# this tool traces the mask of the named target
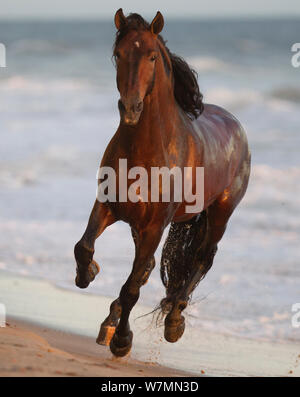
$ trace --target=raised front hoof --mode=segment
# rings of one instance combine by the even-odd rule
[[[110,349],[113,355],[117,357],[123,357],[127,355],[130,351],[132,346],[133,333],[130,331],[128,335],[129,336],[123,337],[119,336],[115,333],[110,343]]]
[[[179,320],[168,320],[168,318],[166,318],[165,323],[165,327],[164,336],[167,342],[174,343],[176,342],[180,339],[184,332],[185,328],[185,320],[183,316],[182,317],[181,315]]]
[[[92,282],[95,278],[98,273],[99,273],[100,269],[99,265],[93,260],[92,261],[84,271],[80,270],[77,266],[77,274],[75,280],[76,286],[80,288],[87,288],[91,281]]]
[[[112,338],[113,338],[116,328],[115,326],[111,326],[105,325],[102,324],[97,338],[96,341],[99,345],[102,345],[109,346]]]

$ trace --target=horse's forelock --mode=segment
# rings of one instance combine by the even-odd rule
[[[145,21],[143,17],[138,14],[134,13],[131,13],[126,19],[127,23],[122,26],[122,28],[117,31],[116,36],[115,42],[113,47],[116,48],[119,43],[130,31],[134,30],[138,31],[139,30],[147,30],[151,29],[149,23]]]

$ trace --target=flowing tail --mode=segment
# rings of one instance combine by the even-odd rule
[[[187,222],[172,223],[162,252],[160,273],[163,284],[166,289],[166,297],[161,301],[160,305],[161,313],[163,316],[169,313],[172,307],[172,303],[181,290],[185,287],[189,280],[192,272],[195,267],[203,266],[202,275],[197,283],[193,287],[193,291],[212,265],[205,267],[205,263],[201,264],[201,257],[202,247],[205,246],[205,238],[208,232],[207,213],[208,212],[204,211],[197,215]]]

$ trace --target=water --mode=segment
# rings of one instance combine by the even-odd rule
[[[291,66],[291,45],[298,41],[300,22],[296,20],[261,21],[233,21],[167,21],[163,34],[171,51],[183,56],[199,72],[199,84],[207,102],[215,103],[233,112],[246,129],[252,153],[253,168],[247,194],[233,216],[219,248],[213,267],[194,293],[194,303],[189,309],[188,324],[195,328],[256,338],[300,340],[300,330],[291,326],[292,304],[300,301],[300,261],[299,238],[300,171],[299,154],[300,70]],[[118,94],[115,84],[115,71],[111,58],[111,53],[115,31],[112,22],[5,22],[0,25],[0,40],[7,46],[7,69],[0,69],[0,115],[1,125],[0,164],[0,269],[53,281],[57,285],[73,289],[75,272],[73,247],[84,231],[96,192],[96,172],[102,155],[119,122],[117,107]],[[91,292],[115,298],[130,271],[134,253],[129,227],[120,222],[106,230],[97,242],[95,259],[101,264],[101,274],[89,288]],[[141,302],[154,307],[164,294],[157,267],[142,292]],[[158,264],[161,245],[156,254]]]

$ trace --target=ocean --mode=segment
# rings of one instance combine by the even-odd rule
[[[96,195],[96,173],[103,153],[119,122],[117,105],[118,95],[115,80],[115,69],[111,57],[115,31],[112,21],[69,22],[65,21],[7,22],[0,23],[0,42],[5,44],[7,52],[7,68],[0,68],[0,269],[20,275],[45,279],[63,288],[115,298],[130,272],[134,251],[129,226],[119,222],[108,228],[96,243],[95,258],[101,267],[100,274],[86,291],[77,290],[74,285],[75,271],[73,248],[83,233]],[[232,216],[212,268],[193,294],[192,303],[186,311],[188,326],[220,333],[259,339],[300,341],[300,329],[292,327],[292,305],[300,300],[300,183],[299,151],[300,147],[300,68],[291,67],[292,45],[299,40],[300,20],[207,20],[191,21],[167,19],[162,34],[170,50],[186,59],[198,73],[199,86],[207,103],[215,103],[232,112],[240,121],[246,130],[252,154],[252,170],[248,190],[243,200]],[[142,290],[140,302],[154,308],[165,294],[158,274],[162,243],[156,253],[157,264],[148,283]]]

